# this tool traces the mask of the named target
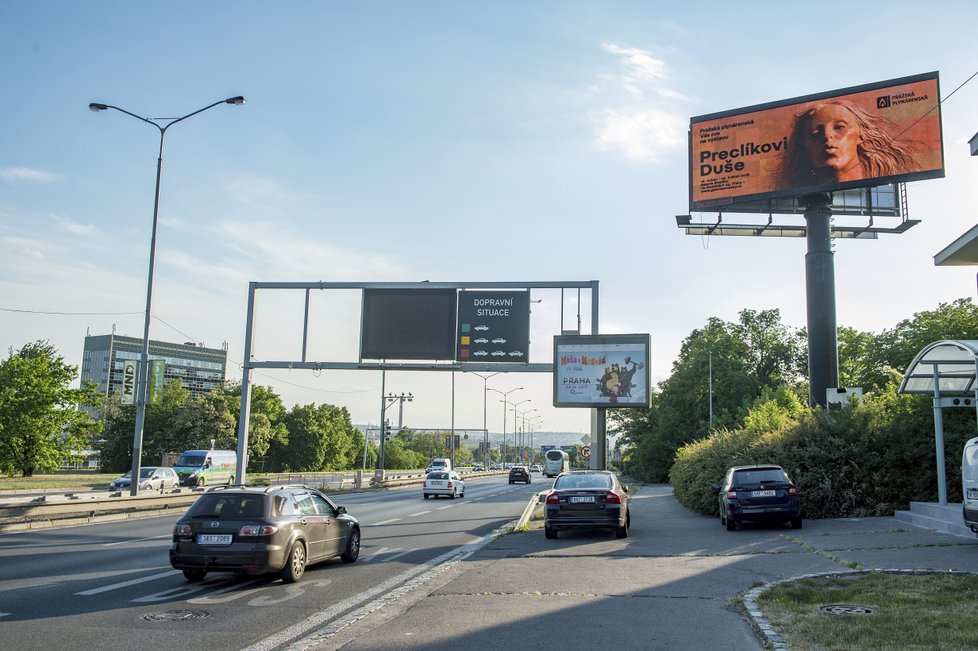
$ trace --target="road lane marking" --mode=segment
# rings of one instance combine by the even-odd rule
[[[431,513],[433,511],[429,510],[424,510],[426,511],[423,511],[407,515],[407,516],[404,517],[414,517]]]
[[[452,508],[457,505],[452,504],[444,506],[440,507],[439,507],[435,510],[443,510],[447,509]]]
[[[133,539],[125,540],[109,543],[105,543],[101,546],[106,547],[129,543],[135,543],[148,541],[162,539],[168,539],[172,537],[172,534],[168,534],[164,535],[137,539]]]
[[[474,553],[505,531],[505,526],[469,544],[458,547],[389,579],[356,596],[338,603],[248,647],[244,651],[270,651],[314,629],[319,629],[292,644],[289,648],[304,649],[331,637],[340,630],[380,608]],[[372,599],[370,603],[340,620],[334,621],[342,614]]]
[[[399,517],[376,523],[369,524],[368,526],[380,526],[393,523],[401,520],[403,519]]]
[[[74,593],[77,595],[86,596],[90,596],[113,590],[170,576],[180,574],[182,570],[172,570],[166,572],[127,581],[85,591]]]
[[[399,547],[397,548],[390,549],[386,547],[381,547],[376,551],[371,554],[365,558],[360,559],[364,562],[369,562],[377,558],[379,555],[388,551],[396,551],[400,549]]]
[[[392,556],[385,558],[383,562],[389,562],[401,557],[418,550],[418,548],[413,548],[401,552]]]

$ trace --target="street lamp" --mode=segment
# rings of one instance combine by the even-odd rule
[[[505,460],[503,456],[505,453],[506,429],[507,396],[512,392],[525,389],[522,387],[518,387],[505,392],[492,388],[487,389],[499,393],[504,396],[502,402],[504,403],[503,418],[503,441],[500,460],[505,468]]]
[[[159,130],[160,140],[154,200],[144,325],[139,378],[136,399],[136,413],[132,459],[130,495],[135,497],[138,492],[142,440],[147,396],[148,376],[148,353],[152,295],[161,180],[162,160],[165,133],[168,128],[181,121],[221,104],[241,105],[245,103],[245,97],[237,96],[218,101],[179,118],[145,118],[116,106],[94,102],[89,104],[89,109],[94,112],[113,109],[152,125]],[[240,450],[238,462],[240,468],[245,468]],[[155,120],[167,120],[166,124],[161,125]]]
[[[525,460],[525,451],[526,441],[525,437],[526,427],[526,414],[539,410],[535,407],[525,411],[519,411],[514,408],[518,405],[531,400],[525,400],[513,406],[514,416],[514,432],[515,430],[515,420],[516,414],[519,414],[523,422],[520,432],[518,447],[518,456],[521,457]]]
[[[484,470],[488,471],[489,469],[490,452],[489,447],[489,439],[487,425],[487,393],[488,389],[487,384],[487,380],[496,375],[501,374],[501,372],[496,372],[486,375],[479,373],[472,373],[483,380],[484,384],[484,418],[483,422],[484,442]]]
[[[516,403],[512,403],[511,407],[514,412],[514,448],[518,449],[521,444],[518,440],[518,433],[516,421],[517,413],[516,406],[532,401],[531,399],[525,399],[521,401]]]

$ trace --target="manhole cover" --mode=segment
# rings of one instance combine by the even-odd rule
[[[148,613],[141,616],[142,619],[149,621],[184,621],[188,620],[201,619],[209,617],[209,613],[205,611],[195,610],[177,610],[173,611],[168,611],[153,613]]]
[[[830,604],[817,607],[819,611],[826,614],[843,616],[854,615],[868,615],[874,612],[873,608],[864,605],[842,604]]]

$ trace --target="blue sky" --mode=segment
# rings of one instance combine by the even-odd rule
[[[666,378],[684,337],[714,316],[735,321],[740,310],[778,308],[789,326],[805,326],[804,239],[689,237],[676,227],[674,215],[688,212],[686,132],[692,116],[937,70],[945,98],[978,70],[967,27],[978,23],[978,3],[949,1],[927,7],[911,2],[764,3],[544,2],[172,2],[161,5],[93,0],[87,3],[5,0],[0,5],[0,262],[0,344],[4,352],[38,339],[49,339],[73,364],[80,364],[85,333],[141,336],[158,131],[118,112],[88,112],[88,102],[109,103],[147,117],[180,116],[228,96],[245,95],[245,107],[220,106],[177,125],[166,136],[151,338],[229,346],[229,377],[240,378],[248,281],[600,281],[601,332],[650,332],[654,381]],[[971,81],[942,106],[947,177],[909,185],[910,217],[923,222],[902,235],[835,243],[838,324],[877,332],[919,312],[976,292],[975,268],[935,268],[932,256],[974,225],[978,159],[970,158],[967,142],[977,131],[978,81]],[[288,405],[328,402],[348,407],[357,423],[379,421],[379,372],[263,372],[254,380],[277,390]],[[415,427],[451,427],[451,373],[387,373],[386,391],[415,393],[404,420]],[[326,297],[314,306],[314,359],[346,362],[356,358],[357,301],[346,294]],[[588,431],[587,411],[552,408],[550,377],[509,373],[488,382],[535,411],[542,430]],[[274,359],[298,354],[301,300],[292,295],[260,303],[258,358]],[[533,310],[531,361],[548,362],[551,336],[559,331],[559,295],[549,294]],[[477,377],[455,378],[455,427],[482,427],[483,383]],[[502,429],[500,395],[489,393],[489,429]]]

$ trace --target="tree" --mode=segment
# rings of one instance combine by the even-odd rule
[[[98,423],[78,407],[98,405],[98,393],[89,382],[80,389],[72,389],[68,386],[76,377],[77,367],[66,364],[51,344],[46,341],[40,340],[26,345],[15,353],[11,348],[7,358],[0,363],[0,469],[9,474],[17,472],[26,477],[32,476],[36,471],[55,470],[72,452],[88,445],[100,429]]]
[[[301,406],[297,405],[287,413],[285,420],[289,433],[287,449],[287,457],[284,461],[285,469],[300,471],[314,471],[345,470],[354,466],[357,452],[362,452],[362,444],[357,443],[349,413],[346,409],[328,405],[310,405]]]

